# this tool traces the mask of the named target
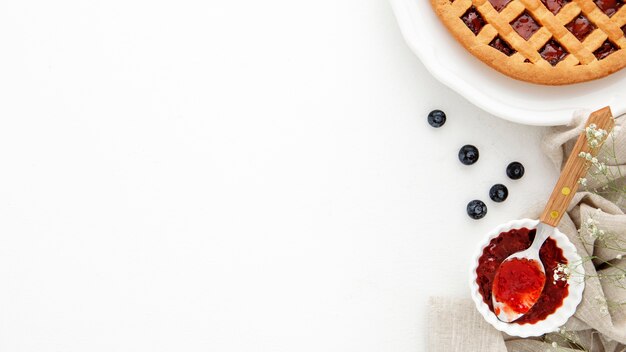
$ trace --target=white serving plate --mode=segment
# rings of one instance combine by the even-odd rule
[[[581,264],[576,266],[576,270],[571,273],[568,281],[569,287],[568,294],[563,301],[563,305],[545,319],[533,324],[525,324],[505,323],[499,320],[484,301],[478,290],[476,270],[478,266],[478,261],[484,249],[490,241],[501,233],[512,229],[525,228],[532,229],[536,228],[539,222],[538,220],[522,219],[508,222],[500,225],[487,234],[485,239],[479,246],[472,259],[470,274],[470,289],[473,300],[478,310],[487,322],[497,329],[510,335],[522,337],[537,336],[556,331],[560,327],[564,325],[575,312],[578,305],[581,301],[584,288],[584,270]],[[557,242],[557,246],[563,250],[563,254],[570,264],[581,262],[581,258],[578,254],[575,247],[564,234],[557,230],[550,237]],[[552,279],[552,275],[546,272],[548,280]]]
[[[552,87],[532,84],[515,80],[492,69],[469,53],[456,41],[439,20],[432,9],[429,0],[390,0],[404,37],[410,47],[432,74],[440,81],[479,107],[496,116],[519,123],[533,125],[559,125],[566,124],[570,121],[573,111],[580,109],[596,110],[618,101],[617,92],[626,92],[626,69],[599,80],[567,86]]]

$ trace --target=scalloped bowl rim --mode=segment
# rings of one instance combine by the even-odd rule
[[[538,336],[555,331],[566,323],[569,318],[574,314],[578,305],[581,301],[584,288],[584,270],[581,265],[577,270],[576,275],[571,275],[568,281],[569,287],[568,294],[563,301],[563,305],[545,319],[533,324],[523,324],[505,323],[499,320],[484,301],[478,289],[476,270],[478,266],[478,261],[484,249],[490,241],[501,233],[513,229],[525,227],[531,229],[537,228],[539,220],[522,219],[520,220],[513,220],[498,226],[487,234],[484,241],[480,244],[472,259],[472,266],[470,274],[470,287],[472,298],[478,310],[487,322],[499,330],[513,336],[525,337]],[[554,239],[570,264],[581,260],[574,246],[566,235],[557,229],[550,237]]]

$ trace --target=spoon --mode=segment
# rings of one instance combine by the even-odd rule
[[[584,158],[579,156],[580,153],[589,153],[590,157],[595,157],[606,137],[600,139],[597,146],[591,147],[584,130],[579,136],[573,149],[562,171],[554,189],[541,216],[534,240],[528,249],[512,254],[502,262],[496,272],[492,287],[492,301],[495,313],[499,320],[509,323],[518,319],[528,312],[538,300],[545,284],[546,278],[545,270],[540,258],[539,252],[543,243],[554,232],[578,188],[578,180],[586,175],[591,163]],[[606,107],[591,114],[584,128],[595,125],[596,130],[601,129],[610,132],[614,125],[611,109]]]

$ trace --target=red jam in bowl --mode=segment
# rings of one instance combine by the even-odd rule
[[[531,244],[536,232],[535,229],[520,228],[501,233],[496,237],[485,247],[481,256],[476,270],[479,292],[492,312],[494,311],[492,300],[492,291],[493,283],[496,273],[504,259],[514,253],[527,249]],[[553,275],[558,264],[567,264],[567,260],[563,255],[563,251],[552,238],[547,238],[540,250],[540,256],[547,277],[542,291],[536,303],[520,318],[513,322],[519,324],[532,324],[545,319],[559,308],[568,294],[568,282],[561,280],[553,280]]]

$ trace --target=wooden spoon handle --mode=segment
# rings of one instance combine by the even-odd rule
[[[593,157],[597,156],[602,143],[606,138],[601,139],[597,147],[592,148],[589,144],[584,130],[579,136],[573,149],[565,165],[562,170],[559,178],[543,212],[540,217],[540,221],[556,228],[567,209],[571,200],[578,189],[578,183],[579,179],[585,176],[591,164],[592,163],[579,155],[581,152],[588,153]],[[595,124],[597,129],[601,129],[610,133],[614,125],[614,120],[609,106],[592,113],[589,118],[585,127]]]

